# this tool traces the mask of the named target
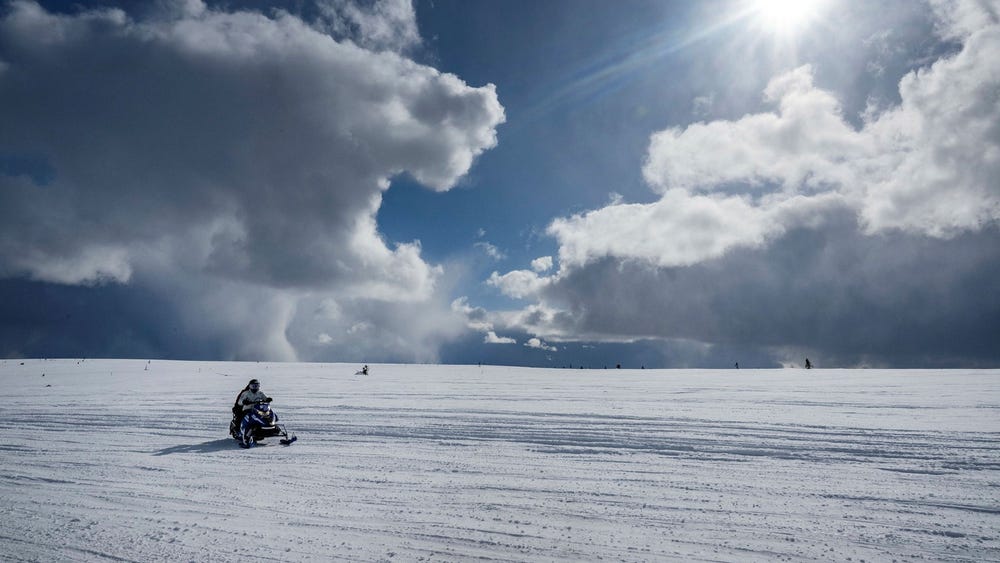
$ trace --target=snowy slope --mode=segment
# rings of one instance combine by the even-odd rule
[[[595,561],[915,560],[1000,561],[1000,371],[757,370],[725,371],[593,371],[454,366],[373,365],[371,376],[354,375],[357,365],[167,362],[138,360],[8,360],[0,363],[0,383],[5,392],[5,432],[0,444],[0,545],[3,560],[228,561],[355,561]],[[243,451],[227,436],[228,408],[249,377],[259,377],[277,412],[301,440],[287,449],[271,438],[267,446]]]

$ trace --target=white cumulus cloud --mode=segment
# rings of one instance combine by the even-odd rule
[[[734,121],[717,121],[661,131],[652,136],[643,173],[650,186],[661,195],[659,201],[649,204],[614,204],[598,210],[553,221],[547,232],[559,241],[561,268],[578,267],[605,257],[644,260],[663,267],[689,265],[716,258],[737,247],[760,247],[793,227],[821,224],[828,215],[846,208],[854,211],[867,234],[896,230],[934,237],[950,237],[964,231],[977,230],[1000,219],[1000,116],[1000,29],[995,17],[963,18],[987,24],[968,34],[961,52],[905,76],[898,86],[902,104],[871,115],[859,130],[846,120],[834,94],[814,86],[812,67],[804,66],[774,78],[763,94],[776,111],[750,115]],[[493,276],[490,283],[499,283],[505,276]]]
[[[514,298],[524,298],[533,296],[550,284],[552,280],[548,277],[539,276],[535,271],[523,270],[517,270],[501,275],[497,272],[493,272],[486,283],[497,288],[504,294]]]
[[[498,336],[493,330],[487,332],[486,336],[484,338],[484,343],[491,344],[516,344],[516,340],[512,338],[506,337],[502,337]]]
[[[551,256],[544,256],[532,260],[531,265],[532,270],[537,273],[543,273],[548,271],[552,269],[553,265],[553,260]]]
[[[295,303],[307,296],[323,299],[427,303],[437,291],[443,268],[424,262],[418,242],[386,245],[375,218],[392,178],[405,172],[432,190],[447,191],[467,173],[476,156],[496,145],[496,128],[505,118],[493,85],[471,86],[455,76],[415,62],[396,52],[416,41],[412,6],[406,1],[324,2],[328,21],[335,16],[351,27],[350,41],[329,36],[322,27],[281,10],[270,13],[207,7],[199,1],[166,2],[137,16],[113,9],[83,10],[71,15],[51,13],[33,1],[10,2],[0,19],[0,34],[5,70],[0,76],[0,151],[38,156],[54,173],[41,187],[25,176],[0,175],[0,277],[25,277],[62,284],[147,283],[154,278],[164,300],[185,312],[197,296],[181,304],[171,296],[225,283],[230,294],[204,292],[204,298],[239,301],[240,295],[270,295],[282,302],[283,320],[297,319]],[[267,334],[301,334],[302,346],[315,338],[285,325]],[[284,343],[282,355],[294,357],[295,343]]]
[[[555,346],[551,346],[547,344],[543,341],[538,338],[533,337],[526,341],[527,342],[523,345],[529,348],[537,349],[554,352],[558,350]]]

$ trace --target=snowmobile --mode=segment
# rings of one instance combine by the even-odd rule
[[[298,437],[289,434],[284,426],[278,424],[278,416],[270,407],[271,398],[255,403],[250,411],[241,416],[234,412],[234,416],[230,424],[230,435],[244,448],[252,447],[261,439],[276,436],[281,436],[279,443],[286,446],[296,441]]]

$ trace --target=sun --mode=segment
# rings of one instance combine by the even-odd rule
[[[779,34],[793,34],[803,29],[814,19],[818,16],[824,0],[751,0],[749,7],[752,16],[763,29]]]

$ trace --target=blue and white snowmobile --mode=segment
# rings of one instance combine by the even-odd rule
[[[284,426],[278,424],[278,416],[270,407],[271,398],[254,404],[252,409],[240,417],[235,415],[230,425],[230,435],[244,448],[254,447],[260,439],[276,436],[281,436],[279,443],[286,446],[296,441],[298,437],[289,434]]]

